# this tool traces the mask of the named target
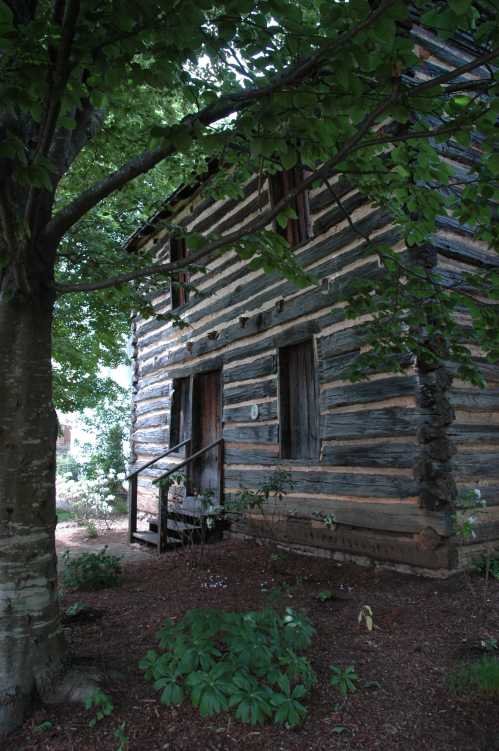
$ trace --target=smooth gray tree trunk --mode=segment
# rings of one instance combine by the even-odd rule
[[[33,294],[10,296],[4,285],[0,298],[0,736],[8,733],[22,722],[36,696],[47,694],[62,672],[64,659],[64,641],[59,618],[55,546],[55,455],[57,432],[57,420],[52,401],[51,350],[52,294],[42,286]]]

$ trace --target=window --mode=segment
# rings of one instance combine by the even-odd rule
[[[295,210],[297,217],[296,219],[289,219],[287,224],[284,228],[277,224],[275,228],[277,232],[287,239],[289,245],[293,247],[304,240],[308,237],[308,203],[306,193],[302,192],[289,203],[289,206]],[[289,170],[284,170],[269,177],[270,195],[272,206],[277,203],[303,180],[303,171],[301,167],[296,167]]]
[[[182,285],[188,283],[188,275],[187,271],[180,271],[173,275],[171,281],[171,309],[174,310],[188,302],[188,290]],[[171,262],[179,261],[187,257],[187,252],[185,239],[181,238],[172,238],[170,242],[170,258]]]
[[[190,378],[180,378],[173,381],[173,393],[171,407],[170,440],[170,447],[173,447],[185,440],[189,437],[190,430],[189,426],[190,420]]]
[[[319,403],[313,342],[309,340],[298,344],[281,348],[279,353],[280,425],[281,458],[318,460],[320,447],[319,428]]]

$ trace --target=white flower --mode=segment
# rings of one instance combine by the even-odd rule
[[[120,473],[118,473],[116,477],[117,477],[117,479],[121,481],[125,480],[126,476],[126,474],[122,472]]]
[[[476,488],[473,492],[474,492],[476,498],[479,499],[481,498],[481,493],[480,489]]]

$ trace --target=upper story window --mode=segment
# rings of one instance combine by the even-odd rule
[[[188,289],[183,285],[188,283],[189,276],[187,271],[180,271],[173,275],[171,279],[171,309],[174,310],[188,302]],[[171,262],[179,261],[187,257],[187,252],[186,243],[184,238],[172,238],[170,241],[170,258]]]
[[[279,399],[281,458],[318,460],[320,449],[319,422],[319,392],[316,372],[313,340],[281,348],[279,352]]]
[[[306,192],[302,192],[291,201],[288,205],[296,211],[297,219],[289,219],[286,226],[282,227],[276,223],[275,228],[277,232],[285,237],[291,247],[296,245],[303,241],[308,237],[309,221],[308,202]],[[288,170],[284,170],[273,175],[269,176],[270,197],[273,206],[298,185],[303,179],[303,169],[298,166]]]

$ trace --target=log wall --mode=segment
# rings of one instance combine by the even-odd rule
[[[345,380],[345,370],[363,346],[363,319],[349,320],[335,290],[350,278],[379,272],[377,257],[366,253],[366,245],[336,206],[327,187],[317,187],[309,193],[311,237],[295,249],[296,258],[319,282],[303,291],[278,275],[255,271],[232,250],[210,263],[205,274],[193,278],[200,292],[178,311],[187,325],[183,330],[157,319],[134,320],[135,390],[132,443],[136,467],[168,448],[173,379],[220,368],[223,375],[224,498],[231,499],[243,488],[257,489],[276,467],[288,471],[293,479],[293,489],[263,517],[254,514],[234,523],[235,532],[267,535],[291,545],[433,570],[445,570],[457,564],[450,506],[454,484],[484,488],[498,506],[499,370],[486,366],[490,389],[482,393],[452,380],[445,368],[430,374],[421,372],[415,363],[409,364],[404,375],[376,372],[357,385]],[[315,462],[280,459],[278,358],[279,348],[307,339],[314,340],[320,393],[320,455]],[[199,190],[177,212],[174,220],[192,231],[224,233],[248,224],[268,204],[268,185],[253,177],[240,201],[206,199]],[[451,275],[490,261],[492,255],[466,230],[443,221],[431,244],[439,269]],[[336,190],[360,231],[376,241],[390,243],[400,254],[408,253],[386,211],[369,205],[355,188],[343,178],[332,178]],[[420,76],[430,66],[446,70],[465,54],[455,47],[439,44],[427,31],[415,29],[415,41],[431,53],[425,54]],[[139,476],[139,507],[155,512],[157,500],[152,481],[162,470],[182,460],[172,456]],[[168,239],[162,230],[137,243],[156,246],[159,255],[168,254]],[[152,301],[159,314],[171,309],[168,287]],[[337,524],[328,529],[316,514],[334,514]],[[483,534],[499,537],[494,516]],[[462,164],[453,151],[443,155]]]

